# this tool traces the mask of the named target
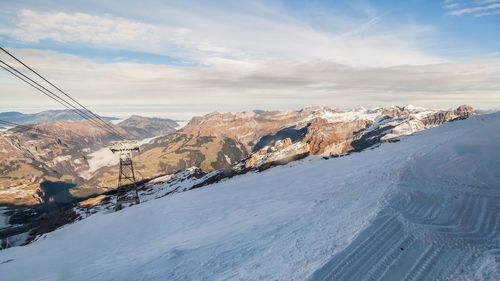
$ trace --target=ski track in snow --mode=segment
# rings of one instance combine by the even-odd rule
[[[500,135],[498,131],[500,122],[496,121],[494,126],[488,126],[463,135],[460,139],[442,144],[404,165],[397,187],[388,202],[387,207],[383,209],[369,227],[362,231],[348,247],[315,272],[310,280],[408,280],[500,280]],[[484,272],[480,272],[482,260],[491,256],[496,260],[495,264]],[[473,278],[465,273],[479,271]]]
[[[242,175],[202,188],[157,199],[113,213],[95,215],[74,224],[66,226],[27,246],[11,248],[0,252],[0,280],[284,280],[500,280],[500,198],[500,113],[450,123],[406,138],[397,143],[384,144],[375,149],[327,160],[313,157],[262,172]]]

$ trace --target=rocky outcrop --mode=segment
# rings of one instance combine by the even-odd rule
[[[435,114],[432,114],[422,119],[422,122],[426,127],[437,126],[446,122],[463,119],[476,114],[476,112],[471,106],[465,105],[460,105],[457,109],[453,110],[436,112]]]
[[[357,132],[365,128],[372,123],[370,120],[361,120],[341,122],[331,122],[326,119],[321,118],[317,118],[313,120],[308,128],[308,132],[302,141],[309,144],[311,154],[320,155],[341,154],[349,151],[353,149],[351,144],[355,137]]]
[[[251,169],[263,170],[268,168],[272,166],[285,164],[293,160],[299,159],[309,155],[310,151],[309,144],[301,142],[293,143],[290,137],[282,140],[277,141],[271,146],[267,146],[262,148],[243,161],[243,165],[245,170],[253,170]]]

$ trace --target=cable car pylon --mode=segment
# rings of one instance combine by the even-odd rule
[[[121,210],[124,204],[139,204],[140,202],[136,180],[133,166],[132,155],[132,151],[139,151],[139,144],[135,141],[118,141],[120,142],[115,142],[111,145],[110,150],[114,153],[119,155],[119,165],[118,188],[125,186],[128,187],[122,193],[118,195],[117,201],[115,206],[115,210]],[[128,191],[130,191],[130,186],[134,191],[133,195],[131,196]]]

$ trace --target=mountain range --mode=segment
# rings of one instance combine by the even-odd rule
[[[312,155],[327,157],[337,157],[375,147],[385,142],[397,142],[401,136],[408,135],[452,121],[469,117],[477,113],[469,106],[461,106],[453,110],[426,109],[409,105],[404,107],[395,106],[371,109],[359,108],[347,111],[323,107],[311,107],[296,111],[269,111],[230,113],[213,113],[194,118],[183,128],[176,130],[177,123],[172,120],[133,116],[113,126],[116,130],[132,139],[142,139],[139,153],[133,156],[136,177],[141,183],[153,180],[160,182],[162,178],[171,179],[175,184],[180,174],[183,180],[195,180],[194,184],[179,188],[175,186],[168,192],[175,192],[209,184],[224,178],[254,170],[260,171]],[[85,121],[57,121],[33,124],[33,130],[23,131],[12,129],[0,134],[0,175],[0,203],[16,210],[11,213],[11,221],[38,227],[47,225],[47,220],[40,220],[48,210],[88,199],[92,202],[99,202],[99,195],[111,193],[117,188],[118,162],[117,156],[112,154],[108,147],[116,138],[103,130],[91,126]],[[43,227],[33,233],[41,233],[65,223],[57,220],[48,228]],[[66,216],[72,220],[78,217]],[[51,134],[58,137],[46,137]]]
[[[2,120],[19,124],[35,124],[45,122],[59,121],[78,120],[84,120],[81,116],[75,113],[71,110],[67,109],[68,110],[49,110],[31,114],[26,114],[19,112],[14,111],[6,112],[0,112],[0,120]],[[119,120],[119,118],[111,117],[101,116],[102,119],[109,121]]]
[[[366,280],[499,280],[498,270],[500,222],[498,214],[500,151],[499,133],[500,117],[499,113],[475,116],[468,106],[448,111],[429,110],[412,107],[373,110],[359,109],[346,112],[322,108],[308,109],[292,113],[271,113],[275,124],[280,117],[300,116],[293,122],[278,126],[265,122],[252,114],[214,114],[193,120],[191,125],[198,124],[197,136],[213,135],[214,139],[232,137],[251,155],[224,168],[205,172],[198,166],[148,180],[140,189],[141,203],[117,212],[112,211],[117,194],[100,195],[78,203],[61,216],[72,222],[46,235],[38,234],[30,245],[0,251],[0,269],[5,280],[90,280]],[[314,155],[287,163],[287,155],[296,155],[297,149]],[[259,138],[244,135],[248,127],[254,127]],[[257,121],[244,127],[236,121],[241,119]],[[188,134],[194,127],[187,126],[174,134]],[[310,130],[326,141],[308,138]],[[340,136],[347,136],[348,142],[340,142]],[[330,126],[342,126],[338,133]],[[208,130],[208,124],[218,128]],[[360,146],[351,142],[360,140]],[[27,263],[31,270],[24,270]]]

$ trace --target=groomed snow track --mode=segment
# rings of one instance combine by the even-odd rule
[[[438,145],[435,149],[418,156],[403,167],[398,184],[375,220],[357,236],[355,240],[344,250],[336,255],[313,274],[311,281],[328,280],[403,280],[407,281],[426,280],[497,280],[500,269],[500,138],[498,126],[489,126],[490,132],[484,131],[469,135],[465,135],[460,139]],[[487,258],[494,260],[488,268],[480,268]],[[497,132],[491,131],[496,127]]]

